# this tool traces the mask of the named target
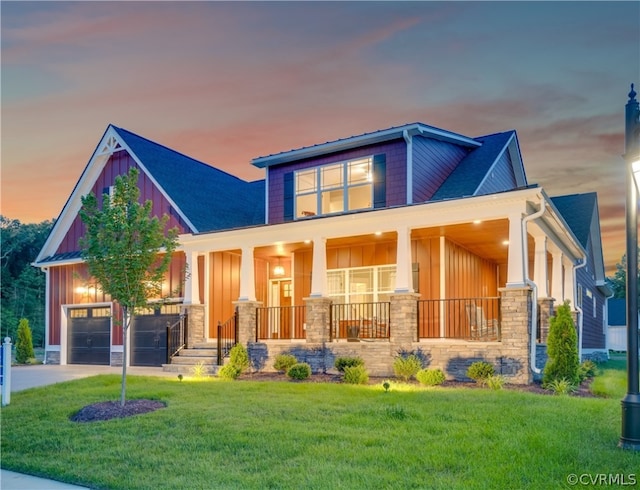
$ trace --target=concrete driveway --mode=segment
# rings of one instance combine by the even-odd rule
[[[31,365],[27,366],[12,366],[11,371],[11,393],[35,387],[43,386],[76,379],[103,374],[122,374],[122,367],[82,365]],[[176,373],[168,372],[164,372],[161,367],[127,367],[127,375],[155,376],[172,377],[177,376]]]

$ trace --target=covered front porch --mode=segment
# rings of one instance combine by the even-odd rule
[[[304,219],[283,224],[184,237],[183,242],[190,274],[185,287],[185,304],[189,312],[189,343],[216,340],[218,327],[232,317],[237,318],[237,341],[266,353],[263,369],[271,369],[271,360],[279,353],[296,351],[300,354],[326,351],[334,355],[362,355],[371,374],[383,376],[392,374],[392,361],[399,351],[420,350],[428,354],[432,366],[441,367],[453,377],[464,377],[465,363],[480,358],[496,363],[515,382],[530,382],[534,371],[535,343],[543,338],[554,301],[573,300],[573,268],[584,254],[551,205],[536,188],[490,196],[328,217]],[[332,367],[317,361],[315,370]]]

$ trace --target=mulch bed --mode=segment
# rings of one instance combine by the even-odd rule
[[[156,400],[141,399],[127,400],[124,407],[118,402],[111,401],[92,404],[84,407],[69,418],[74,422],[84,422],[103,421],[118,418],[123,418],[135,415],[151,412],[166,407],[164,403]]]

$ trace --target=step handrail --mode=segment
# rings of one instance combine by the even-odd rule
[[[172,359],[186,346],[187,320],[188,316],[186,312],[181,312],[178,320],[172,325],[167,322],[167,364],[171,364]]]

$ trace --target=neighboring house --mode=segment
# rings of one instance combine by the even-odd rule
[[[597,197],[597,193],[586,193],[555,197],[551,199],[587,253],[586,260],[575,268],[576,294],[576,303],[573,308],[578,312],[577,321],[579,336],[582,340],[579,346],[579,352],[581,359],[586,358],[597,360],[608,360],[607,337],[607,299],[612,293],[610,287],[606,284]]]
[[[602,304],[602,259],[596,201],[576,199],[575,214],[589,213],[592,232],[586,241],[573,229],[574,223],[540,187],[528,184],[515,131],[473,138],[418,123],[414,123],[253,159],[253,165],[265,170],[265,180],[249,183],[112,125],[107,128],[35,263],[47,272],[47,309],[46,362],[122,364],[122,330],[116,321],[120,313],[87,276],[76,246],[85,229],[78,216],[82,194],[108,192],[115,178],[133,165],[141,170],[141,199],[153,199],[155,212],[172,216],[170,224],[180,227],[180,245],[164,288],[174,301],[138,317],[130,330],[131,365],[163,365],[167,354],[166,325],[177,320],[181,311],[188,315],[184,346],[174,363],[203,347],[217,347],[216,339],[246,344],[255,366],[270,370],[277,353],[293,353],[317,370],[331,369],[336,356],[361,355],[372,375],[391,376],[393,359],[400,352],[421,352],[431,367],[440,367],[452,378],[464,378],[469,363],[482,359],[490,362],[513,383],[528,383],[542,367],[534,360],[554,305],[568,299],[580,319],[583,349],[598,349],[600,340],[584,310],[589,290],[597,306]],[[539,318],[540,328],[531,328],[533,318]]]
[[[608,301],[608,311],[607,348],[612,351],[617,351],[626,352],[628,343],[627,336],[628,335],[626,317],[626,299],[622,298],[610,298]]]

